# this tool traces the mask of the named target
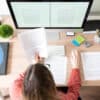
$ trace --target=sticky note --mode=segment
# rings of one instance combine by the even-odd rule
[[[80,35],[78,35],[75,39],[79,44],[83,43],[85,40],[85,38]]]
[[[80,44],[74,39],[73,38],[72,43],[74,46],[80,46]]]

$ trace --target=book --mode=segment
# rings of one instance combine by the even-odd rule
[[[36,29],[32,29],[27,31],[21,32],[18,36],[19,40],[20,40],[26,54],[27,58],[28,59],[30,63],[35,63],[34,58],[35,53],[38,52],[40,57],[47,58],[48,56],[47,50],[47,46],[46,33],[44,28],[38,28]]]
[[[0,42],[0,75],[2,75],[6,74],[7,64],[8,59],[8,55],[9,43],[4,42]]]

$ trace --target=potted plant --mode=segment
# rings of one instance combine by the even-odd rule
[[[96,35],[94,36],[94,40],[96,43],[100,43],[100,30],[98,29],[96,29]]]
[[[8,38],[12,37],[12,36],[14,32],[13,28],[12,27],[12,26],[6,24],[2,24],[1,26],[0,24],[0,37],[4,39],[8,39]]]

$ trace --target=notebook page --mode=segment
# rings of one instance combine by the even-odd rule
[[[48,67],[52,74],[54,78],[56,84],[60,85],[64,85],[68,83],[66,82],[67,76],[67,58],[64,56],[54,56],[47,58],[45,62],[45,63],[49,65]]]

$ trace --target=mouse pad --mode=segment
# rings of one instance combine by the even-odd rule
[[[2,75],[6,74],[7,64],[8,57],[8,53],[9,43],[0,43],[0,75]]]

